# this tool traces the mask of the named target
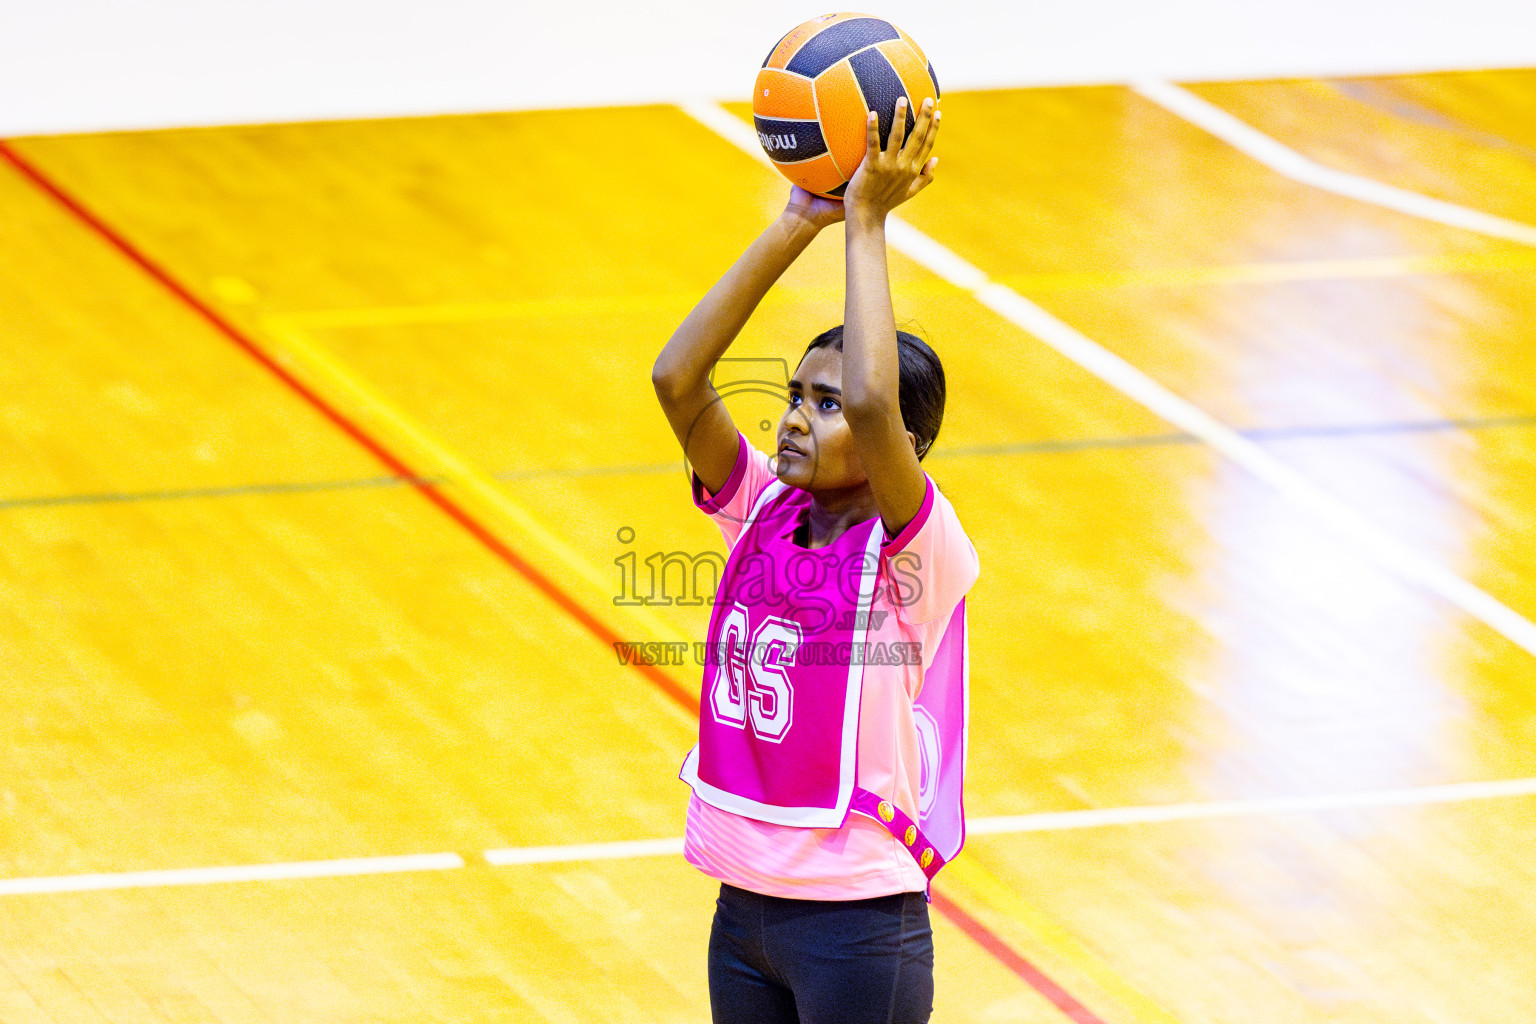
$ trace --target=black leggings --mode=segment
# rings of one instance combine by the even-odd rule
[[[708,970],[713,1024],[926,1024],[931,1014],[933,991],[933,946],[926,897],[919,891],[851,901],[800,900],[764,895],[722,884],[710,936]]]

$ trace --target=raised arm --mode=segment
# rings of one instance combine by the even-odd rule
[[[876,112],[868,114],[867,153],[844,193],[847,215],[846,285],[842,383],[843,410],[884,524],[894,536],[918,514],[925,496],[926,480],[915,451],[915,438],[904,426],[899,401],[899,369],[895,323],[888,277],[885,224],[886,214],[930,184],[938,158],[930,158],[940,116],[928,99],[916,118],[910,139],[905,139],[906,98],[897,101],[887,147],[881,150]]]
[[[690,313],[668,341],[653,366],[652,380],[658,399],[691,467],[712,495],[724,487],[738,456],[738,431],[708,377],[770,288],[824,226],[843,219],[843,203],[811,195],[795,185],[785,211],[763,232]]]

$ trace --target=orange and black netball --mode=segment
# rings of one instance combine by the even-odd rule
[[[753,100],[754,121],[760,142],[773,164],[794,183],[817,195],[838,198],[866,153],[866,117],[870,110],[878,112],[881,144],[887,144],[898,98],[907,97],[906,130],[910,131],[924,99],[940,97],[934,69],[916,42],[890,22],[864,14],[841,13],[820,16],[795,28],[774,45],[757,76]]]

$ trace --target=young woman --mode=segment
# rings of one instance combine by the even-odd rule
[[[715,1024],[926,1022],[932,1010],[933,950],[925,896],[930,878],[964,841],[960,788],[964,762],[966,659],[964,597],[980,572],[976,553],[949,503],[920,465],[940,429],[945,394],[942,366],[926,343],[895,328],[886,263],[885,216],[932,182],[938,115],[927,100],[905,139],[905,100],[900,100],[883,147],[875,112],[869,115],[867,154],[838,203],[794,188],[786,208],[689,315],[656,359],[652,384],[692,467],[693,501],[719,524],[731,550],[712,612],[698,743],[680,772],[691,787],[685,858],[721,883],[709,948],[709,983]],[[795,371],[773,459],[756,450],[733,424],[709,375],[767,291],[823,227],[846,218],[846,323],[813,339]]]

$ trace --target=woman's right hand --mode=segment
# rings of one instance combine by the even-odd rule
[[[792,185],[790,198],[783,213],[787,216],[796,217],[812,225],[818,230],[845,219],[845,206],[841,200],[825,198],[811,193],[797,185]]]

